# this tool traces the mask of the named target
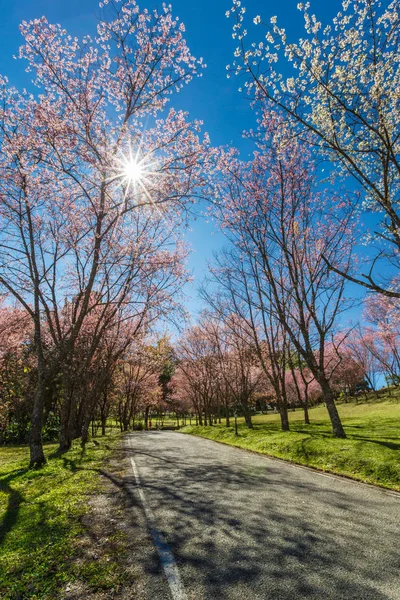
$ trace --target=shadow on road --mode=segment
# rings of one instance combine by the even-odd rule
[[[196,598],[219,599],[245,598],[251,600],[314,598],[320,600],[336,599],[381,600],[400,597],[400,579],[392,595],[388,595],[386,583],[392,581],[400,571],[399,552],[390,515],[391,507],[397,500],[359,486],[338,484],[333,480],[264,459],[189,436],[164,432],[144,432],[133,436],[134,448],[125,448],[126,456],[133,456],[139,467],[143,489],[157,518],[160,529],[166,536],[181,568],[186,585],[191,589],[201,589]],[[113,483],[123,489],[130,503],[137,506],[137,496],[133,476]]]

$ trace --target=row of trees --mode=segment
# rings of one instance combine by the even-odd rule
[[[70,441],[80,437],[82,445],[86,444],[90,431],[95,432],[100,428],[103,436],[110,421],[118,422],[122,431],[127,431],[143,420],[146,428],[151,411],[160,415],[172,409],[170,399],[170,381],[175,360],[172,348],[166,336],[155,340],[143,336],[143,332],[132,331],[132,322],[124,323],[120,321],[108,329],[97,343],[95,325],[81,333],[74,356],[74,362],[66,378],[65,368],[62,362],[47,386],[42,429],[46,441],[54,441],[58,438]],[[21,310],[7,308],[0,309],[0,341],[2,349],[0,360],[0,443],[19,443],[28,441],[31,418],[38,375],[33,329],[29,319]],[[67,383],[69,392],[67,408],[64,387]],[[47,350],[49,357],[54,350],[50,344]]]
[[[198,424],[211,425],[224,418],[226,426],[230,427],[233,411],[243,415],[248,428],[252,428],[252,415],[254,411],[274,407],[280,413],[282,430],[289,430],[288,409],[299,406],[303,409],[305,424],[310,423],[308,408],[319,402],[326,402],[323,390],[303,357],[291,343],[283,337],[274,338],[272,346],[264,340],[259,343],[247,322],[234,313],[227,315],[209,311],[203,313],[197,324],[187,329],[176,347],[176,369],[170,383],[174,411],[181,413],[195,413]],[[324,370],[333,399],[346,399],[358,394],[365,394],[369,391],[377,392],[377,381],[384,376],[390,385],[398,385],[399,380],[393,369],[397,361],[397,353],[391,344],[399,332],[392,329],[387,341],[387,326],[381,328],[381,323],[371,324],[362,328],[353,328],[345,333],[339,332],[332,343],[327,343],[324,348]]]
[[[252,414],[256,408],[262,410],[271,405],[280,411],[283,430],[288,428],[287,409],[294,406],[303,408],[305,422],[309,423],[308,407],[323,399],[320,386],[294,347],[287,346],[286,353],[270,355],[267,342],[257,347],[244,322],[234,313],[221,319],[218,313],[207,311],[202,316],[199,323],[185,332],[175,349],[165,337],[153,342],[121,323],[110,329],[93,351],[95,329],[83,332],[77,347],[76,362],[68,377],[71,392],[68,425],[70,439],[80,437],[85,445],[91,427],[93,433],[100,427],[103,436],[109,419],[119,422],[122,432],[141,425],[147,429],[153,414],[162,417],[167,411],[182,419],[195,414],[198,424],[212,424],[223,417],[228,427],[234,410],[244,415],[248,427],[252,428]],[[326,349],[327,372],[331,387],[336,397],[360,393],[368,387],[375,391],[378,376],[384,375],[389,383],[399,384],[400,369],[397,349],[399,332],[386,315],[392,301],[385,299],[383,303],[376,297],[367,301],[366,312],[371,324],[363,329],[355,328],[342,340]],[[37,379],[36,357],[31,322],[23,311],[4,307],[0,311],[0,341],[2,349],[0,368],[0,443],[27,441]],[[61,365],[47,391],[43,429],[46,440],[53,440],[62,432],[61,422],[64,373]],[[282,368],[281,377],[276,380],[277,366]]]

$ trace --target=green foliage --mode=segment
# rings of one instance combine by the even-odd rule
[[[99,470],[119,438],[115,434],[88,444],[84,453],[76,442],[71,450],[60,458],[54,455],[55,446],[46,446],[47,463],[41,470],[27,470],[29,452],[27,447],[13,447],[0,448],[0,596],[3,600],[38,599],[48,600],[58,598],[68,583],[84,580],[91,589],[110,589],[123,577],[110,556],[96,562],[80,556],[76,540],[86,533],[82,518],[88,511],[88,497],[100,484]]]
[[[366,482],[379,485],[400,491],[400,403],[390,402],[385,399],[376,404],[366,403],[351,403],[340,405],[338,408],[348,439],[337,439],[332,436],[330,424],[325,407],[310,408],[311,425],[304,425],[302,411],[289,412],[291,432],[280,431],[279,415],[260,415],[253,418],[254,430],[247,429],[242,419],[239,419],[239,436],[235,438],[234,427],[227,428],[222,425],[207,427],[187,426],[179,431],[197,435],[235,446],[247,449],[338,474],[345,475]]]
[[[28,414],[25,419],[20,418],[13,418],[3,432],[2,431],[0,442],[6,445],[15,445],[27,442],[29,438],[30,420]],[[43,442],[53,442],[57,441],[59,434],[59,418],[55,413],[50,413],[43,428],[42,435]]]
[[[174,350],[170,342],[170,338],[168,335],[164,335],[158,339],[156,345],[151,350],[159,363],[161,368],[158,380],[162,393],[163,401],[166,401],[171,392],[169,385],[176,368],[176,358]]]
[[[42,438],[44,442],[57,442],[59,435],[60,419],[58,415],[52,412],[48,416],[42,432]]]
[[[12,419],[9,424],[2,433],[1,438],[1,443],[8,444],[16,444],[21,443],[22,440],[26,441],[28,439],[29,429],[29,421],[23,421]]]

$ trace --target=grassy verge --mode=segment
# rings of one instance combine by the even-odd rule
[[[302,411],[289,412],[291,432],[280,432],[279,415],[263,415],[254,417],[254,430],[247,429],[243,421],[239,418],[239,436],[235,437],[234,427],[227,428],[223,425],[208,427],[188,426],[179,430],[184,433],[193,434],[257,452],[337,474],[400,491],[400,403],[384,401],[375,404],[369,403],[353,403],[340,405],[338,409],[348,436],[346,440],[333,438],[325,407],[318,407],[310,410],[311,425],[304,425]]]
[[[100,490],[101,482],[99,470],[116,446],[119,438],[117,434],[110,435],[88,443],[86,451],[82,453],[78,443],[67,453],[59,458],[54,456],[55,446],[46,445],[47,463],[41,470],[28,470],[26,466],[28,461],[28,449],[24,447],[12,447],[0,448],[0,598],[5,600],[52,599],[61,597],[69,584],[83,581],[90,590],[111,589],[122,575],[111,551],[98,560],[94,560],[82,554],[79,541],[88,534],[84,516],[89,510],[89,496]]]

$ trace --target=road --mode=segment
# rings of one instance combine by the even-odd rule
[[[127,474],[126,483],[136,501],[135,511],[140,509],[158,547],[167,577],[159,568],[157,590],[149,600],[251,600],[296,600],[300,599],[335,600],[343,599],[366,600],[400,599],[400,496],[379,489],[326,475],[178,432],[136,432],[126,437],[126,450],[131,471]],[[144,590],[139,600],[148,598]]]

